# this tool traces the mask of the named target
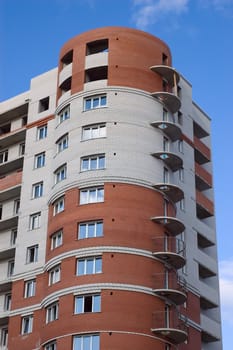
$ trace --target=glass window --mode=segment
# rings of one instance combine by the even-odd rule
[[[20,199],[16,199],[15,201],[14,199],[14,212],[13,210],[14,215],[18,215],[19,214],[20,204]]]
[[[183,182],[184,180],[184,170],[185,169],[181,168],[179,170],[179,180]]]
[[[34,279],[26,281],[25,280],[24,287],[24,297],[27,298],[35,296],[36,284],[36,280]]]
[[[47,125],[47,124],[40,127],[37,128],[37,140],[39,140],[43,139],[47,137]]]
[[[96,237],[100,237],[103,236],[103,222],[101,219],[100,221],[96,221],[79,223],[78,232],[78,238],[80,239]]]
[[[46,312],[46,323],[52,322],[53,321],[57,319],[58,319],[58,315],[59,307],[58,302],[57,302],[47,307]]]
[[[22,317],[22,325],[21,334],[27,334],[32,332],[33,322],[33,315],[30,315]]]
[[[7,276],[10,277],[14,274],[14,264],[15,264],[14,260],[9,260],[8,263],[8,267]]]
[[[104,169],[105,167],[105,155],[103,154],[99,155],[95,155],[81,158],[81,171],[94,170],[100,169]]]
[[[52,342],[48,344],[47,343],[44,347],[44,350],[56,350],[57,349],[56,344],[56,342]]]
[[[54,202],[53,207],[54,205],[54,215],[56,215],[61,212],[64,211],[65,207],[65,204],[64,197],[62,197],[60,198]]]
[[[59,124],[70,118],[70,107],[68,106],[64,108],[58,115],[58,122]]]
[[[97,95],[99,96],[95,96],[89,97],[84,99],[84,110],[86,111],[92,109],[100,108],[102,107],[106,107],[107,105],[107,96],[105,95]]]
[[[75,297],[75,314],[77,314],[89,312],[100,312],[101,310],[101,296],[98,294],[94,294],[96,295],[89,295],[79,296]]]
[[[92,203],[103,202],[104,200],[104,189],[101,187],[97,187],[99,188],[94,188],[84,189],[80,191],[80,204],[85,204]]]
[[[100,350],[100,339],[98,334],[93,334],[95,335],[87,334],[89,335],[84,335],[74,336],[73,339],[73,350]]]
[[[9,311],[11,308],[11,294],[6,294],[4,300],[4,311]]]
[[[59,153],[66,149],[67,147],[68,149],[68,134],[65,135],[60,138],[59,139],[56,143],[57,147],[57,153]]]
[[[103,272],[102,271],[102,257],[90,257],[88,258],[82,259],[78,259],[77,262],[77,275],[95,274]]]
[[[45,166],[45,152],[42,152],[42,153],[35,155],[34,168],[40,168]]]
[[[63,232],[64,231],[60,230],[58,231],[53,234],[52,233],[51,240],[51,250],[52,250],[62,245],[63,241]]]
[[[64,180],[65,178],[66,180],[67,171],[67,167],[65,163],[64,165],[63,165],[57,169],[54,173],[55,177],[55,184],[59,183],[59,182]]]
[[[32,185],[32,198],[38,198],[43,196],[43,182],[39,182],[37,183]]]
[[[37,262],[38,260],[38,245],[35,245],[27,248],[27,253],[26,262],[29,263]]]
[[[106,124],[104,123],[100,124],[99,124],[88,126],[86,126],[82,128],[82,140],[85,140],[97,138],[106,137]]]
[[[4,163],[8,161],[8,150],[7,150],[0,152],[0,164]]]
[[[58,265],[56,266],[49,271],[49,285],[55,284],[56,283],[60,281],[60,275],[61,269],[60,265]]]
[[[35,214],[30,215],[30,221],[29,226],[30,230],[36,229],[40,227],[41,215],[41,213],[39,212],[37,213],[33,213]]]
[[[19,156],[23,156],[25,153],[25,143],[21,143],[20,145],[19,143]]]
[[[1,331],[1,346],[4,347],[5,350],[5,346],[7,349],[8,341],[8,328],[2,328]]]
[[[11,234],[10,245],[13,246],[16,244],[17,234],[17,229],[12,229]]]

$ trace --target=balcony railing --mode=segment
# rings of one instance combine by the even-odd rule
[[[184,303],[185,302],[187,298],[186,289],[186,281],[179,276],[177,275],[175,271],[172,271],[168,273],[158,274],[154,274],[154,281],[153,286],[154,286],[153,290],[155,294],[163,298],[168,300],[176,305],[180,305]]]
[[[176,269],[180,269],[184,266],[186,261],[185,256],[185,245],[184,241],[175,237],[165,236],[161,237],[157,237],[153,238],[154,248],[153,253],[154,257],[155,257],[166,264]]]
[[[166,121],[155,121],[151,123],[152,126],[158,129],[164,133],[165,135],[169,137],[172,142],[173,140],[173,142],[178,140],[181,139],[182,134],[181,130],[179,126],[172,122]]]
[[[156,216],[151,218],[151,220],[155,222],[162,225],[166,231],[168,233],[173,236],[175,236],[181,233],[185,230],[185,226],[182,221],[176,218],[177,217],[161,216]]]

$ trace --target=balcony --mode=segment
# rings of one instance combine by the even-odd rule
[[[182,134],[181,130],[179,126],[172,122],[166,121],[156,121],[151,123],[152,126],[162,131],[165,135],[169,137],[172,142],[173,140],[173,142],[178,140],[181,139]]]
[[[154,284],[153,292],[160,297],[164,298],[162,299],[167,299],[171,302],[176,305],[180,305],[184,303],[185,302],[187,298],[186,291],[186,286],[185,288],[186,283],[184,279],[182,280],[177,274],[173,272],[169,272],[168,274],[164,273],[165,274],[155,274],[154,277],[154,281],[153,286]]]
[[[9,259],[14,257],[15,253],[15,247],[11,246],[12,247],[8,247],[4,249],[2,247],[0,250],[0,260],[4,260]]]
[[[195,161],[199,164],[204,164],[210,161],[211,157],[210,153],[210,149],[201,141],[196,137],[194,136],[195,157]]]
[[[158,92],[153,92],[151,95],[164,105],[167,110],[174,114],[175,113],[179,110],[181,106],[181,102],[178,96],[170,92],[162,91]]]
[[[186,341],[188,337],[187,330],[187,326],[185,322],[181,318],[182,316],[175,310],[171,309],[169,310],[161,311],[157,311],[153,313],[152,320],[153,325],[152,330],[153,333],[157,336],[172,343],[176,344],[180,344]]]
[[[13,227],[16,227],[18,222],[18,216],[13,216],[11,217],[10,217],[0,220],[0,231],[10,229]]]
[[[21,156],[19,158],[9,161],[6,162],[1,164],[0,167],[0,176],[4,175],[8,173],[13,172],[19,169],[21,169],[23,168],[23,164],[24,158],[25,157]]]
[[[164,194],[172,201],[175,203],[183,199],[184,197],[184,193],[182,189],[175,185],[170,184],[166,183],[159,183],[153,186],[156,190],[158,190]]]
[[[19,197],[21,188],[22,176],[22,171],[18,171],[10,174],[9,175],[0,177],[0,202],[8,200],[11,198]]]
[[[221,326],[220,322],[214,320],[210,318],[203,314],[201,314],[201,325],[203,328],[201,334],[202,341],[206,343],[214,342],[220,340],[221,336]]]
[[[156,65],[149,68],[151,69],[151,70],[159,75],[166,80],[169,85],[169,86],[173,87],[177,85],[179,83],[180,77],[179,73],[173,68],[169,66],[163,65]]]
[[[161,261],[165,264],[170,266],[176,269],[180,269],[181,268],[185,265],[186,261],[185,256],[185,245],[183,240],[175,238],[175,237],[164,236],[162,237],[155,237],[153,240],[155,248],[152,255]]]
[[[202,192],[196,191],[196,207],[197,217],[201,220],[214,215],[214,207],[213,202],[206,197]]]
[[[185,225],[178,219],[174,217],[162,216],[155,216],[157,217],[152,217],[151,220],[154,221],[154,222],[162,225],[166,231],[168,233],[172,236],[175,236],[181,234],[185,229]]]
[[[26,129],[25,127],[23,128],[19,128],[21,129],[14,130],[8,133],[2,134],[0,137],[1,149],[6,148],[13,144],[16,144],[21,142],[25,140],[26,133]]]
[[[162,151],[164,152],[156,152],[151,155],[155,157],[156,158],[162,160],[167,167],[168,167],[174,172],[183,167],[183,160],[177,154],[170,152],[166,152]]]
[[[60,71],[59,76],[59,86],[60,86],[67,80],[72,76],[72,63],[68,63],[70,64],[64,66],[62,70]]]
[[[212,188],[212,177],[210,173],[205,170],[202,166],[197,163],[195,163],[195,175],[196,187],[199,191],[203,191]]]

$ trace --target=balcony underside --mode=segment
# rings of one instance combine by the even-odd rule
[[[165,194],[169,199],[175,203],[183,199],[184,197],[184,193],[182,189],[175,185],[166,183],[160,183],[153,186],[153,187],[158,190]]]
[[[172,342],[172,343],[179,344],[185,342],[185,341],[187,338],[187,332],[186,332],[182,330],[166,327],[162,328],[156,328],[152,329],[152,332],[158,336],[164,339],[166,339]]]
[[[182,133],[180,127],[174,123],[166,121],[156,121],[151,123],[152,126],[160,130],[173,141],[173,142],[178,140],[181,139]]]
[[[183,167],[183,160],[179,156],[174,153],[170,152],[156,152],[151,155],[158,159],[162,160],[166,166],[167,166],[174,172]]]
[[[164,78],[165,78],[169,85],[172,87],[178,84],[180,79],[180,76],[178,72],[172,67],[164,65],[154,65],[156,66],[151,66],[150,68],[153,72],[157,73]]]
[[[157,295],[162,297],[163,298],[169,299],[171,302],[177,305],[181,305],[182,304],[186,301],[187,297],[186,294],[176,289],[169,289],[169,286],[168,288],[158,289],[154,289],[153,292]]]
[[[181,106],[181,102],[179,98],[174,94],[169,92],[165,92],[161,91],[163,92],[153,92],[152,95],[155,98],[165,106],[167,110],[168,110],[173,114],[179,111],[179,110]]]
[[[186,259],[181,255],[177,253],[169,252],[155,252],[154,251],[153,256],[157,258],[163,262],[171,266],[176,269],[180,269],[181,268],[185,265],[186,261]]]
[[[173,236],[175,236],[183,232],[185,228],[184,224],[178,219],[174,217],[162,216],[155,216],[157,217],[152,217],[151,220],[159,224],[163,225],[167,232],[171,234]]]

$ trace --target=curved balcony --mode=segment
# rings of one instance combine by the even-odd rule
[[[153,252],[153,256],[155,257],[164,263],[176,269],[180,269],[181,268],[185,265],[186,261],[185,256],[185,245],[183,240],[175,238],[175,237],[164,236],[162,237],[157,237],[153,239],[155,247],[154,251]]]
[[[179,83],[180,77],[179,73],[172,67],[164,65],[157,65],[150,67],[151,68],[149,69],[158,74],[166,80],[171,87],[173,87],[177,85]]]
[[[167,110],[174,114],[175,113],[179,110],[181,106],[181,102],[178,96],[177,96],[173,93],[162,91],[158,92],[153,92],[150,94],[165,106]]]
[[[181,130],[179,126],[172,122],[166,121],[156,121],[151,123],[152,126],[162,131],[165,135],[169,137],[172,142],[173,140],[173,142],[178,140],[181,139],[182,134]]]
[[[72,63],[67,64],[69,65],[64,66],[62,70],[60,71],[59,76],[59,86],[61,86],[64,82],[65,81],[72,76]]]
[[[185,227],[183,223],[178,219],[174,217],[162,216],[155,216],[157,217],[153,217],[150,219],[156,223],[163,225],[164,229],[173,236],[175,236],[182,233],[184,231]]]
[[[171,302],[176,305],[180,305],[184,303],[187,299],[187,297],[185,285],[186,285],[185,280],[182,281],[179,276],[178,276],[174,273],[169,272],[171,273],[167,274],[155,274],[154,277],[154,285],[153,292],[160,297],[167,299]]]
[[[188,336],[186,323],[181,319],[180,320],[180,316],[175,310],[171,309],[173,310],[158,311],[153,313],[153,318],[152,322],[153,322],[152,332],[158,336],[159,337],[175,344],[180,344],[186,341]]]
[[[166,183],[159,183],[152,186],[154,187],[154,188],[160,191],[166,195],[169,199],[175,203],[178,202],[184,198],[184,193],[182,189],[175,185]]]
[[[162,160],[165,164],[167,166],[174,172],[183,167],[183,160],[176,154],[171,152],[167,152],[163,151],[165,152],[156,152],[151,155],[155,157],[158,159]]]

